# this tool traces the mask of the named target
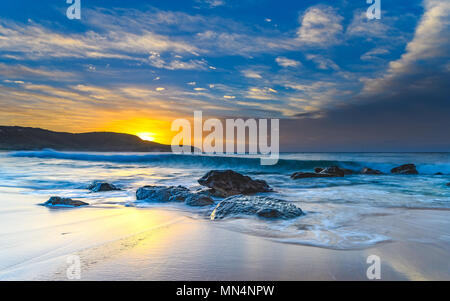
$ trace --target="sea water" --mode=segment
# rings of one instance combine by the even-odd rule
[[[259,158],[244,156],[178,155],[167,153],[117,153],[63,152],[45,150],[33,151],[0,152],[0,190],[14,189],[27,198],[44,202],[51,196],[69,197],[87,202],[93,207],[117,209],[133,206],[142,209],[157,207],[166,210],[177,210],[193,218],[206,219],[214,207],[194,208],[179,204],[159,204],[136,201],[135,193],[138,188],[147,185],[182,185],[193,190],[202,188],[196,181],[207,172],[214,169],[230,169],[266,181],[275,191],[264,195],[292,202],[307,214],[297,219],[285,221],[275,221],[239,216],[221,221],[211,221],[215,226],[259,236],[282,243],[298,244],[342,250],[367,248],[376,244],[403,239],[426,241],[441,240],[450,241],[450,233],[439,233],[435,235],[419,234],[398,233],[395,226],[399,215],[410,210],[450,210],[450,187],[446,186],[450,179],[450,153],[282,153],[278,165],[261,167]],[[304,171],[312,172],[315,167],[326,167],[335,165],[359,171],[365,166],[383,171],[384,175],[349,175],[342,178],[318,178],[293,180],[289,177],[293,172]],[[103,181],[112,183],[123,190],[119,191],[92,194],[86,187],[93,181]],[[405,163],[415,163],[420,175],[391,175],[389,169]],[[13,204],[1,205],[3,210],[16,210]],[[390,222],[381,226],[377,220],[379,216]],[[26,206],[38,206],[37,202],[31,202]]]

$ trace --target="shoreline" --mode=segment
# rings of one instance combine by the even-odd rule
[[[81,263],[81,280],[318,280],[367,280],[366,271],[369,266],[366,262],[368,255],[380,255],[382,267],[382,280],[437,280],[450,279],[447,256],[450,244],[444,241],[440,244],[415,241],[396,241],[379,244],[362,250],[338,250],[294,244],[280,243],[271,239],[230,230],[222,223],[214,223],[190,217],[178,210],[165,208],[131,208],[125,207],[64,209],[50,210],[41,206],[28,207],[37,203],[38,196],[25,195],[13,190],[7,192],[3,191],[0,195],[3,202],[22,202],[29,205],[22,210],[23,220],[17,217],[17,212],[0,211],[4,219],[11,219],[9,231],[4,229],[0,233],[1,248],[0,255],[0,280],[66,280],[67,257],[71,255],[79,256]],[[414,220],[423,228],[422,222],[430,217],[430,210],[410,210],[402,208],[408,218]],[[34,216],[37,223],[47,221],[44,226],[25,230],[21,222],[30,218]],[[433,216],[449,220],[448,211],[436,211]],[[397,222],[385,216],[377,216],[384,224]],[[433,223],[429,220],[429,231],[445,231],[445,229],[433,229]],[[9,256],[10,262],[9,266],[4,265]],[[406,224],[413,231],[417,231]]]

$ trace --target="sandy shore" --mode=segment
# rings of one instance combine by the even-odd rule
[[[143,209],[120,207],[106,207],[53,210],[33,205],[42,200],[35,196],[24,195],[12,189],[0,193],[0,200],[3,205],[0,214],[3,226],[0,230],[0,280],[67,280],[66,271],[69,266],[67,260],[70,255],[79,256],[81,263],[81,280],[367,280],[366,271],[369,266],[366,262],[368,255],[378,255],[381,259],[381,280],[450,280],[450,268],[448,260],[449,244],[443,240],[442,244],[430,243],[423,239],[391,242],[380,244],[368,249],[344,251],[274,242],[269,239],[230,231],[221,223],[191,218],[181,211],[166,209]],[[399,223],[399,228],[406,227],[413,231],[426,231],[421,221],[420,228],[414,229],[415,221],[429,219],[429,230],[440,235],[448,235],[448,229],[438,229],[431,221],[435,219],[449,219],[450,211],[410,210],[404,218],[412,223],[406,224],[385,216],[374,217],[381,223]]]

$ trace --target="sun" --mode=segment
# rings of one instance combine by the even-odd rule
[[[151,141],[152,143],[155,139],[155,134],[153,133],[148,132],[144,133],[138,133],[137,136],[141,139],[147,141]]]

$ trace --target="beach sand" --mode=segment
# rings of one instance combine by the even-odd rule
[[[381,280],[450,280],[450,268],[448,258],[449,243],[447,239],[438,244],[428,242],[422,238],[415,241],[410,239],[383,243],[364,250],[334,250],[309,246],[281,243],[265,238],[231,231],[221,222],[214,222],[204,219],[195,219],[178,210],[166,208],[162,209],[148,208],[143,209],[113,206],[79,208],[75,209],[50,209],[32,204],[40,203],[42,199],[34,195],[23,194],[14,189],[2,189],[0,199],[5,209],[0,209],[0,217],[4,226],[0,229],[0,280],[68,280],[66,272],[71,263],[67,260],[73,255],[79,256],[81,263],[81,280],[303,280],[367,280],[366,272],[370,264],[366,263],[368,255],[378,255],[381,260]],[[431,235],[448,235],[448,228],[441,228],[448,223],[432,222],[440,219],[450,221],[450,210],[410,210],[400,209],[404,211],[403,220],[383,215],[371,217],[371,222],[394,226],[399,233],[417,231],[417,237],[426,237],[428,230]]]

